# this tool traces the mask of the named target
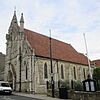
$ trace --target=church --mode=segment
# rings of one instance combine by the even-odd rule
[[[23,13],[21,14],[20,25],[18,25],[18,23],[16,15],[16,11],[14,11],[14,13],[10,26],[8,30],[8,34],[6,34],[6,41],[7,39],[6,48],[5,68],[5,76],[4,74],[5,80],[10,82],[13,89],[13,90],[18,91],[27,92],[42,93],[46,93],[47,91],[47,81],[50,81],[52,77],[55,83],[55,88],[58,88],[58,81],[61,80],[63,81],[68,80],[70,83],[72,79],[74,82],[75,80],[79,80],[81,81],[87,78],[88,72],[88,58],[84,55],[76,51],[70,44],[51,38],[41,34],[37,32],[32,31],[28,29],[24,28],[24,20]],[[52,68],[51,66],[52,63]]]

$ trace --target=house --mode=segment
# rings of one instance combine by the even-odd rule
[[[98,60],[93,60],[92,63],[95,67],[100,67],[100,59],[96,59]]]
[[[58,81],[61,80],[63,81],[68,80],[70,83],[71,81],[72,80],[79,80],[81,81],[87,78],[88,72],[88,66],[87,57],[84,55],[76,51],[70,44],[51,38],[43,35],[37,32],[32,31],[28,29],[24,28],[24,19],[23,14],[21,14],[20,25],[18,25],[18,23],[16,15],[16,11],[14,11],[14,14],[9,28],[8,33],[6,36],[7,41],[6,45],[7,51],[6,51],[5,70],[5,80],[7,80],[11,83],[14,90],[18,91],[40,93],[45,93],[47,92],[47,88],[46,83],[51,80],[52,77],[55,83],[55,88],[58,88]],[[50,48],[51,46],[51,50],[50,52]]]

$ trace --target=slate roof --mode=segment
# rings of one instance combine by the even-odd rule
[[[82,64],[87,64],[85,65],[89,64],[87,62],[87,57],[82,54],[78,52],[69,44],[55,39],[51,39],[52,53],[52,57],[53,59],[57,59],[65,61],[77,63]],[[43,35],[39,33],[31,31],[27,29],[24,30],[25,34],[25,35],[32,49],[33,48],[35,51],[35,55],[37,56],[46,57],[50,58],[50,48],[49,50],[50,45],[50,41],[49,37]]]

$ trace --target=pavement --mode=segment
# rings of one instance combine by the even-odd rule
[[[46,95],[40,94],[32,94],[19,92],[13,92],[12,94],[20,96],[30,97],[33,98],[46,100],[72,100],[70,99],[63,99],[50,97]]]

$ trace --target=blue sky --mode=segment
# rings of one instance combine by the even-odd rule
[[[8,30],[13,14],[15,6],[16,8],[16,12],[18,20],[19,21],[20,20],[20,16],[23,11],[24,15],[25,23],[25,28],[27,28],[33,31],[35,31],[45,35],[49,36],[49,29],[51,29],[52,33],[52,37],[60,40],[70,44],[79,52],[86,54],[84,39],[83,34],[84,32],[86,37],[88,48],[88,55],[91,60],[96,59],[100,59],[100,15],[100,0],[0,0],[0,52],[6,53],[6,41],[5,37],[8,32]]]

